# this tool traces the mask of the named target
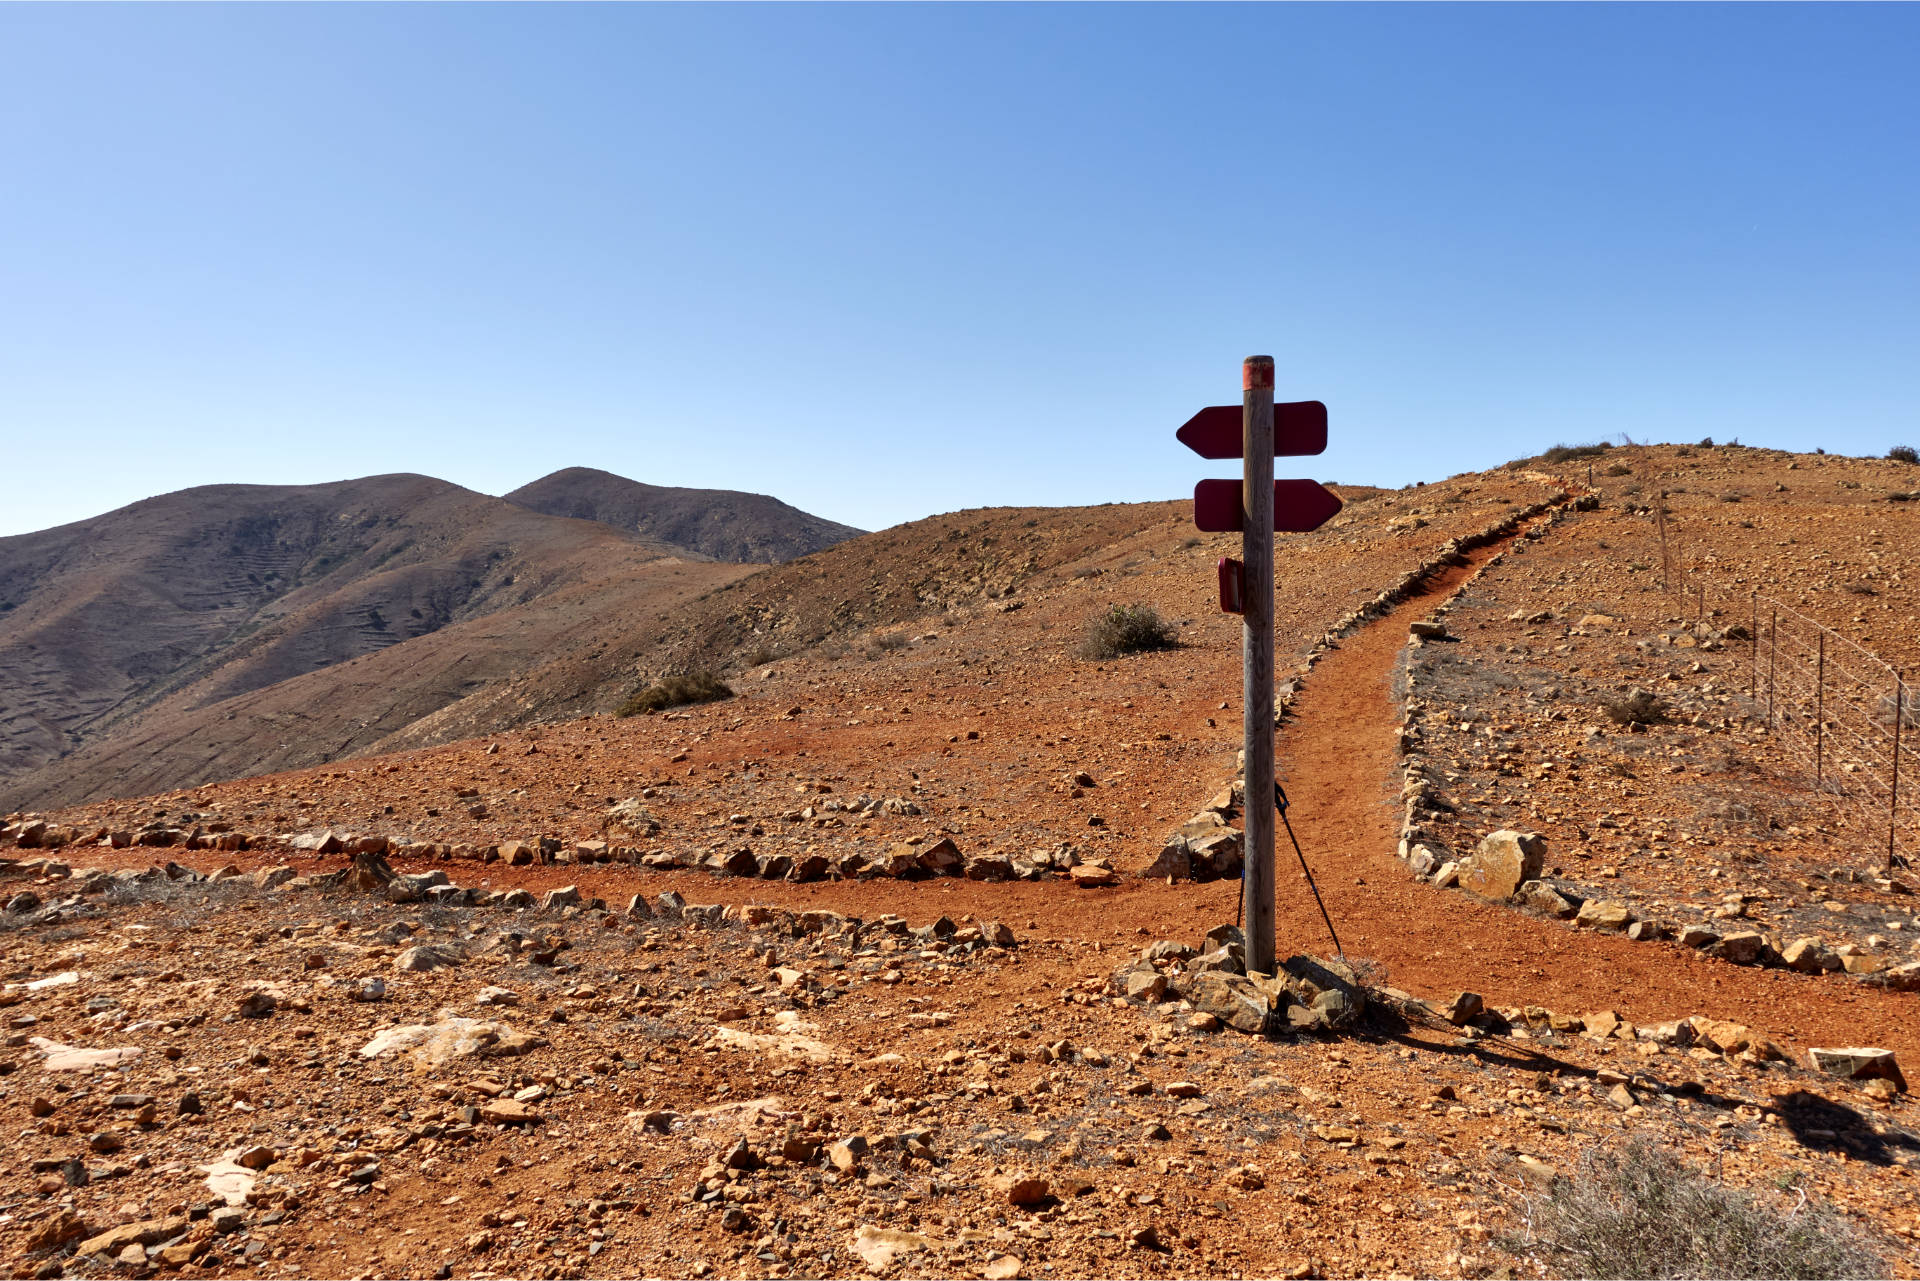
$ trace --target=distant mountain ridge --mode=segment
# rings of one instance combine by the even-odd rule
[[[589,520],[693,550],[714,560],[741,563],[776,564],[808,555],[867,532],[814,516],[769,496],[737,491],[654,486],[592,468],[570,466],[504,495],[510,501],[548,515]]]
[[[750,570],[717,557],[759,562],[796,557],[854,532],[762,496],[646,486],[587,469],[569,469],[531,485],[536,503],[483,495],[425,475],[387,475],[305,486],[214,485],[163,495],[53,529],[0,539],[0,810],[52,794],[169,786],[206,770],[229,774],[350,755],[491,684],[523,675],[573,630],[648,609],[673,609]]]

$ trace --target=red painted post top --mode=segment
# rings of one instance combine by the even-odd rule
[[[1243,390],[1272,390],[1274,386],[1274,362],[1271,356],[1257,355],[1246,358],[1243,364]]]

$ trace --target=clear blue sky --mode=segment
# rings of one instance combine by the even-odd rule
[[[0,18],[0,534],[45,527],[166,490],[213,482],[297,483],[414,470],[497,494],[566,464],[594,465],[650,482],[755,489],[867,528],[961,507],[1170,498],[1224,468],[1185,454],[1171,433],[1197,407],[1237,400],[1240,357],[1272,352],[1282,395],[1331,405],[1331,450],[1282,472],[1398,485],[1616,433],[1880,454],[1920,429],[1920,6],[517,6],[9,6]]]

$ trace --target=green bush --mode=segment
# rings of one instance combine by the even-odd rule
[[[1103,660],[1134,653],[1178,648],[1176,629],[1163,619],[1152,606],[1144,604],[1114,605],[1092,618],[1083,647],[1086,657]]]
[[[1524,1229],[1499,1243],[1511,1253],[1533,1259],[1560,1276],[1592,1278],[1832,1278],[1889,1276],[1887,1265],[1862,1234],[1822,1201],[1757,1196],[1712,1180],[1646,1140],[1636,1139],[1621,1147],[1599,1146],[1589,1149],[1574,1177],[1558,1179],[1547,1195],[1528,1198]]]
[[[622,717],[652,713],[674,707],[722,700],[734,696],[734,691],[714,674],[702,671],[689,675],[667,677],[639,689],[621,705],[616,714]]]

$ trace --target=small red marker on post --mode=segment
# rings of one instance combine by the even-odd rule
[[[1243,405],[1204,408],[1177,431],[1178,439],[1206,459],[1243,459],[1241,480],[1203,480],[1195,489],[1195,523],[1202,531],[1243,533],[1243,559],[1222,558],[1218,566],[1220,607],[1243,618],[1243,728],[1245,795],[1243,898],[1247,969],[1272,974],[1276,963],[1274,931],[1274,848],[1277,809],[1265,799],[1275,796],[1274,726],[1274,533],[1313,531],[1341,509],[1339,498],[1313,480],[1274,479],[1274,457],[1323,453],[1327,442],[1327,410],[1320,401],[1275,404],[1273,358],[1253,355],[1243,362]]]

